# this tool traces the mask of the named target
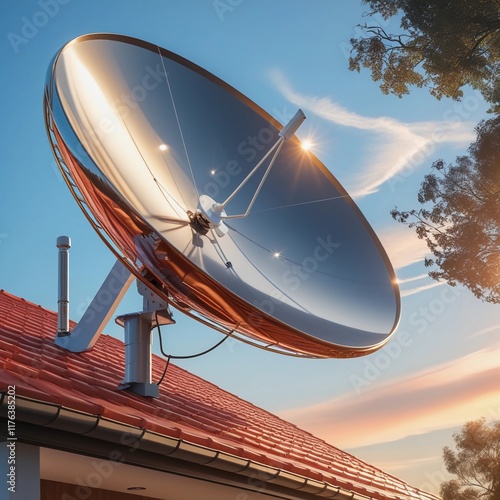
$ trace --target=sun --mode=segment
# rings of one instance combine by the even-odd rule
[[[313,146],[313,145],[309,140],[305,140],[301,142],[301,146],[304,151],[309,151]]]

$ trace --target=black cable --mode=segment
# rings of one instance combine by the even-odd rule
[[[155,317],[157,332],[158,330],[160,352],[163,356],[167,358],[167,360],[164,371],[160,379],[157,383],[159,387],[165,376],[171,359],[189,359],[199,357],[208,353],[220,346],[225,340],[231,336],[234,330],[229,331],[224,338],[208,349],[193,355],[187,355],[181,356],[168,354],[164,352],[163,348],[163,344],[161,332],[160,325],[158,321],[158,315],[156,310],[155,313]]]
[[[165,367],[161,377],[157,383],[156,385],[159,387],[161,384],[166,374],[170,361],[170,356],[168,356],[167,359]]]

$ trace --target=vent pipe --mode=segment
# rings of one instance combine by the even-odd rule
[[[58,236],[56,245],[59,250],[58,261],[58,311],[57,332],[57,336],[66,336],[70,334],[69,325],[69,249],[71,246],[71,239],[67,236]]]

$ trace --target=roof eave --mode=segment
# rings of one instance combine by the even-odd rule
[[[264,482],[267,488],[292,493],[292,498],[332,498],[338,500],[369,500],[370,497],[321,481],[204,446],[122,423],[97,415],[81,412],[56,404],[16,395],[15,413],[16,417],[16,432],[18,440],[69,451],[67,439],[59,440],[58,435],[85,437],[85,441],[96,440],[101,442],[107,447],[113,444],[113,450],[118,451],[124,447],[130,452],[121,457],[129,464],[145,467],[145,454],[161,456],[167,471],[172,472],[172,461],[187,466],[197,478],[204,479],[200,476],[201,468],[209,467],[212,472],[216,472],[221,481],[227,484],[235,482],[230,477],[244,479],[246,489],[251,489],[249,478],[258,478],[259,485],[255,489],[261,491]],[[8,407],[6,393],[1,391],[0,418],[7,418]],[[33,433],[36,429],[44,428],[44,433]],[[2,425],[3,433],[7,430],[7,425]],[[19,423],[25,424],[25,433]]]

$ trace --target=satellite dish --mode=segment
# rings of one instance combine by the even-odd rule
[[[159,296],[178,309],[219,330],[235,332],[241,340],[282,353],[313,357],[355,357],[375,351],[386,343],[397,326],[400,315],[400,296],[392,266],[376,235],[344,188],[311,152],[305,151],[293,133],[305,117],[300,110],[286,127],[225,82],[190,61],[150,43],[121,35],[94,34],[79,37],[62,47],[50,66],[45,89],[45,119],[55,157],[73,195],[95,229],[117,256],[123,258],[130,270]]]

